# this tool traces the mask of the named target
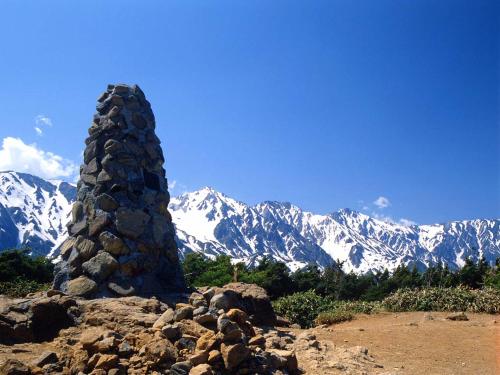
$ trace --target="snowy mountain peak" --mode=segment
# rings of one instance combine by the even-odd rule
[[[230,197],[210,187],[204,188],[172,198],[169,207],[176,230],[178,244],[182,255],[194,251],[213,256],[224,254],[231,256],[234,260],[254,264],[265,256],[284,262],[293,270],[311,263],[323,268],[335,260],[344,261],[345,271],[365,272],[387,268],[391,270],[401,264],[414,264],[422,268],[438,262],[446,263],[452,268],[462,266],[467,256],[475,260],[483,255],[490,263],[500,256],[500,220],[480,220],[458,221],[442,224],[406,226],[381,220],[347,208],[325,215],[308,212],[288,202],[267,201],[251,206]],[[9,171],[0,173],[0,250],[11,247],[30,246],[36,254],[50,255],[65,237],[65,227],[76,192],[75,187],[63,181],[49,181],[27,174]]]
[[[75,187],[66,182],[59,181],[51,182],[29,174],[10,171],[0,172],[0,240],[1,248],[30,247],[33,253],[45,255],[50,254],[61,242],[66,232],[66,224],[69,218],[69,214],[76,192]]]

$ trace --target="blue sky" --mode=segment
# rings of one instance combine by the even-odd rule
[[[0,169],[18,169],[50,177],[61,175],[70,180],[81,154],[98,95],[112,82],[139,83],[152,104],[166,157],[166,169],[174,194],[208,185],[250,204],[265,200],[291,201],[305,209],[325,214],[345,206],[396,221],[403,219],[424,223],[483,217],[500,218],[500,169],[499,84],[500,8],[497,1],[150,1],[31,1],[13,0],[0,3],[0,142]]]

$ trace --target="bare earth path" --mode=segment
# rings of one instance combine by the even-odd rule
[[[383,368],[370,367],[366,368],[368,374],[424,374],[455,375],[464,374],[491,375],[500,374],[500,316],[484,314],[467,314],[469,321],[451,321],[444,318],[451,314],[435,312],[431,313],[413,312],[411,313],[383,313],[369,316],[361,315],[354,320],[326,328],[317,328],[309,330],[318,340],[338,349],[345,347],[360,346],[366,347],[376,363],[383,365]],[[302,363],[308,372],[317,372],[318,368],[308,368],[307,363]],[[342,370],[328,370],[328,373],[342,373]]]

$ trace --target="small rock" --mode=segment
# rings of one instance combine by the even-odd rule
[[[207,302],[205,298],[202,294],[195,292],[191,294],[189,298],[189,303],[196,308],[204,306],[202,307],[204,307],[208,306]]]
[[[118,106],[114,106],[109,112],[108,115],[110,118],[113,117],[117,116],[120,112],[121,110]]]
[[[75,247],[77,248],[82,259],[87,260],[94,256],[96,254],[97,250],[94,242],[88,239],[86,239],[82,236],[78,236],[78,237],[75,243]]]
[[[33,363],[33,365],[38,367],[42,367],[46,365],[47,364],[56,363],[58,360],[57,354],[55,352],[49,351],[44,351]]]
[[[176,321],[180,321],[184,319],[192,319],[193,315],[193,310],[194,310],[192,306],[186,305],[188,306],[183,306],[175,310],[174,316],[174,320]]]
[[[207,362],[208,361],[208,357],[209,355],[207,351],[202,351],[204,352],[200,352],[196,353],[189,358],[190,363],[194,366],[196,366]]]
[[[89,296],[97,290],[97,286],[96,282],[89,278],[85,276],[81,276],[77,278],[69,281],[68,282],[67,287],[67,291],[69,295],[76,296],[83,296],[81,297]]]
[[[207,364],[201,364],[194,367],[190,370],[189,375],[213,375],[213,372],[211,367]]]
[[[239,295],[235,292],[231,290],[227,290],[221,293],[214,295],[210,301],[210,308],[217,310],[223,309],[221,310],[227,311],[232,308],[236,308],[240,306]]]
[[[28,367],[18,360],[14,359],[8,359],[1,365],[0,366],[0,374],[5,375],[26,375],[30,374],[30,371]]]
[[[191,363],[189,361],[186,361],[182,362],[178,362],[172,365],[170,369],[170,374],[175,375],[188,375],[192,367]]]
[[[264,349],[266,344],[266,338],[259,334],[253,337],[248,341],[248,345],[251,346],[256,346],[260,347]]]
[[[208,312],[208,307],[204,306],[200,306],[200,307],[194,309],[193,312],[193,316],[197,316],[202,315]]]
[[[84,269],[86,273],[96,280],[103,280],[113,273],[119,266],[119,264],[113,256],[106,252],[101,252],[86,262],[82,264],[82,268]]]
[[[91,350],[95,343],[102,339],[103,337],[103,333],[101,329],[95,328],[89,328],[82,333],[80,337],[80,343],[85,350]]]
[[[118,352],[120,356],[128,356],[133,353],[133,349],[131,345],[130,345],[128,341],[124,340],[118,347]]]
[[[127,296],[131,296],[135,294],[135,289],[134,287],[130,285],[127,287],[125,287],[113,282],[109,282],[111,283],[108,283],[108,288],[113,292],[119,296],[125,297]]]
[[[207,303],[211,303],[210,302],[212,298],[215,294],[215,290],[214,288],[210,288],[208,289],[202,293],[202,294],[207,302]]]
[[[125,255],[129,253],[130,249],[126,245],[123,240],[112,233],[108,231],[104,231],[99,235],[99,239],[105,251],[114,255]]]
[[[450,315],[446,317],[446,319],[454,321],[468,321],[469,319],[467,315],[463,312],[460,312],[462,313],[454,314]]]
[[[104,228],[109,224],[111,223],[111,219],[109,214],[104,212],[103,212],[99,214],[90,222],[89,229],[89,235],[92,236],[96,235]],[[106,171],[102,170],[101,173]]]
[[[94,345],[95,350],[96,350],[101,353],[107,353],[113,351],[118,347],[119,343],[119,342],[116,337],[112,336],[110,336],[104,338],[96,343]]]
[[[167,324],[161,328],[162,333],[164,334],[166,338],[172,341],[180,337],[181,336],[181,332],[178,325],[176,324]]]
[[[211,350],[209,353],[208,359],[207,362],[211,365],[218,364],[216,363],[222,361],[222,356],[219,350]]]
[[[136,210],[125,208],[119,208],[116,212],[116,226],[119,233],[132,239],[135,239],[141,235],[144,231],[146,224],[150,219],[150,216],[141,210]]]
[[[220,341],[218,337],[214,332],[210,331],[201,336],[198,340],[196,344],[196,350],[199,351],[210,351],[215,348]]]
[[[227,312],[227,317],[231,320],[241,325],[245,324],[245,323],[248,319],[248,318],[247,314],[243,311],[239,309],[233,309],[235,308],[231,309]]]
[[[97,369],[109,370],[117,365],[119,361],[119,359],[118,355],[114,354],[104,354],[102,355],[101,355],[96,364],[95,367]]]
[[[163,313],[153,325],[154,330],[155,329],[159,329],[163,328],[166,324],[171,323],[174,321],[174,316],[175,312],[173,309],[169,308]]]
[[[139,354],[144,357],[147,361],[151,361],[155,364],[163,363],[169,361],[175,361],[177,356],[176,351],[172,344],[169,341],[162,338],[157,338],[147,343],[139,350]]]
[[[286,362],[286,369],[292,372],[297,370],[298,366],[298,364],[296,356],[294,352],[293,351],[281,350],[273,349],[271,352],[277,355],[282,358],[284,358]]]
[[[242,362],[247,359],[250,354],[250,350],[242,343],[238,343],[233,345],[227,345],[222,342],[220,349],[222,356],[226,369],[231,370],[235,368]]]
[[[49,289],[46,293],[47,297],[59,296],[63,296],[66,294],[61,291],[52,289]]]
[[[194,320],[198,323],[202,325],[206,325],[215,324],[217,321],[217,315],[209,312],[208,313],[196,316],[194,316]]]

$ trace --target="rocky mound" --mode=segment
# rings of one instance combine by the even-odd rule
[[[98,100],[96,113],[89,131],[89,137],[85,140],[84,163],[81,167],[77,190],[77,199],[72,208],[72,219],[68,227],[69,236],[59,249],[62,260],[57,266],[54,287],[70,295],[90,298],[138,295],[148,297],[185,290],[184,279],[179,264],[174,230],[170,214],[167,209],[170,198],[163,167],[164,159],[159,140],[155,133],[155,119],[150,105],[141,89],[136,85],[131,86],[120,84],[110,85]]]
[[[10,374],[27,373],[37,374],[54,373],[78,374],[244,374],[299,373],[297,359],[293,350],[294,336],[265,325],[256,326],[251,322],[271,322],[275,317],[269,300],[264,290],[256,286],[237,283],[226,287],[205,289],[191,294],[185,303],[167,304],[154,298],[148,299],[135,296],[129,297],[88,300],[70,297],[54,290],[19,300],[4,300],[0,305],[0,341],[4,344],[27,342],[32,346],[31,342],[53,340],[42,344],[43,351],[24,363],[9,359],[0,366],[0,373]],[[51,326],[50,333],[38,335]],[[271,318],[266,315],[270,310]]]

